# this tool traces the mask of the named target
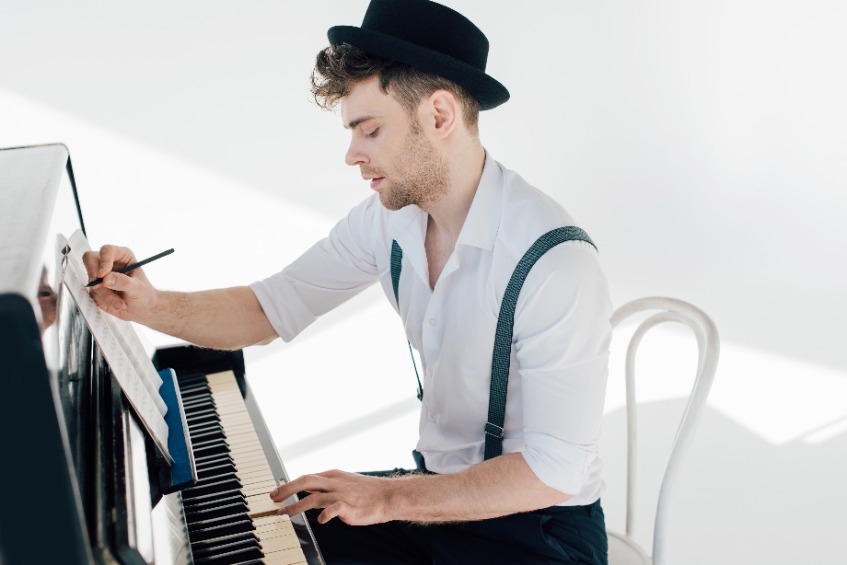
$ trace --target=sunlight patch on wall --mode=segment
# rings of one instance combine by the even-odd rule
[[[847,395],[847,373],[793,358],[724,341],[721,345],[721,353],[716,376],[707,404],[724,414],[771,444],[778,445],[797,440],[816,443],[847,431],[847,408],[843,400]],[[666,323],[648,333],[639,349],[636,366],[637,400],[639,404],[688,396],[696,368],[697,351],[694,336],[680,326]],[[623,366],[628,338],[635,326],[630,324],[621,327],[613,339],[612,358],[606,408],[607,413],[625,405]]]

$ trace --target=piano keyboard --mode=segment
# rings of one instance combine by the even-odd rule
[[[276,515],[279,508],[269,497],[269,492],[279,484],[270,468],[233,373],[228,371],[209,375],[194,375],[180,378],[180,386],[199,479],[196,485],[182,492],[192,554],[196,564],[216,564],[257,563],[294,565],[305,564],[306,559],[289,517]]]

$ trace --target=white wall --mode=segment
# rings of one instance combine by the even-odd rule
[[[847,446],[847,330],[841,321],[847,311],[845,261],[847,185],[847,79],[843,70],[847,6],[836,1],[606,1],[445,1],[473,19],[492,40],[489,71],[512,91],[512,101],[482,116],[482,138],[493,156],[563,202],[598,243],[616,304],[651,293],[691,300],[715,318],[723,339],[723,355],[715,387],[679,500],[681,518],[674,530],[682,563],[841,562],[846,545],[833,539],[845,526],[844,450]],[[62,140],[71,150],[92,243],[123,242],[148,255],[173,245],[178,253],[148,270],[164,286],[183,289],[248,282],[286,264],[369,191],[342,159],[347,138],[337,116],[319,111],[307,98],[308,73],[330,25],[360,23],[366,1],[284,2],[151,2],[140,4],[0,0],[0,147]],[[251,380],[261,395],[291,475],[333,466],[356,469],[407,464],[416,429],[413,387],[399,324],[374,291],[286,346],[280,344],[248,352]],[[613,383],[607,412],[610,522],[620,519],[612,480],[620,472],[617,385]],[[648,421],[678,407],[684,392],[665,371],[641,398]],[[656,351],[676,351],[676,332],[666,332]],[[361,433],[338,442],[337,426],[346,422]],[[659,439],[667,425],[656,422],[651,436]]]

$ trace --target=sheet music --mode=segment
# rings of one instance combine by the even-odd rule
[[[68,267],[65,271],[64,283],[70,292],[126,397],[157,446],[168,461],[173,462],[167,447],[169,430],[163,416],[168,410],[158,392],[162,382],[151,360],[147,358],[142,344],[130,323],[104,313],[94,302],[85,287],[89,279],[82,260],[82,254],[90,248],[84,235],[78,230],[69,239]]]
[[[112,316],[105,316],[105,320],[111,331],[115,334],[127,353],[136,371],[142,379],[150,394],[154,400],[162,415],[166,414],[167,407],[158,392],[162,384],[162,381],[147,355],[143,346],[131,323]],[[87,280],[87,274],[82,259],[83,253],[91,249],[82,231],[76,230],[68,241],[70,248],[70,256],[77,267],[81,268],[81,273]]]

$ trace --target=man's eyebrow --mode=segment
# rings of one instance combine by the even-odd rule
[[[375,116],[364,116],[353,120],[344,126],[347,129],[353,129],[364,122],[375,118]]]

